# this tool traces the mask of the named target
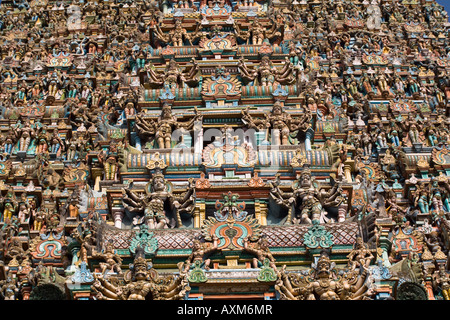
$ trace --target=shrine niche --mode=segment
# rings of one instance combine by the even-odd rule
[[[231,77],[231,75],[226,73],[224,69],[217,67],[214,75],[207,79],[205,79],[202,85],[203,87],[201,92],[204,97],[205,101],[211,100],[218,101],[235,101],[239,100],[241,93],[241,84],[235,77]]]
[[[248,215],[248,212],[244,211],[245,207],[245,202],[237,203],[238,196],[230,193],[223,195],[224,202],[217,201],[215,207],[217,210],[214,215],[214,217],[209,217],[208,220],[205,220],[202,226],[202,234],[206,240],[210,240],[213,238],[217,238],[217,250],[230,250],[243,249],[245,240],[255,241],[259,239],[260,235],[259,223],[255,219]]]
[[[225,164],[231,165],[235,165],[239,167],[250,167],[254,166],[256,159],[256,153],[254,149],[240,140],[238,136],[233,136],[232,133],[233,129],[225,127],[222,131],[222,135],[219,140],[205,147],[203,151],[203,163],[206,168],[218,168]]]

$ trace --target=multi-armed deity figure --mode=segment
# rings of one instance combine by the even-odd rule
[[[233,25],[235,30],[235,36],[244,40],[249,44],[250,38],[253,45],[262,45],[265,39],[271,39],[282,34],[277,30],[279,26],[274,23],[270,29],[266,29],[258,19],[254,20],[249,26],[247,31],[241,30],[238,24],[234,23]]]
[[[139,137],[145,141],[147,141],[153,137],[156,141],[159,148],[171,148],[173,129],[183,129],[182,131],[192,130],[195,121],[203,119],[202,118],[201,114],[196,111],[196,115],[190,120],[186,122],[178,121],[176,117],[172,114],[172,110],[169,104],[165,103],[162,108],[161,114],[155,122],[153,119],[147,120],[139,114],[136,118],[135,127]]]
[[[165,69],[163,73],[161,74],[151,68],[147,68],[147,73],[148,79],[150,86],[162,87],[170,89],[177,88],[184,88],[185,84],[189,86],[195,86],[198,84],[198,80],[196,76],[199,69],[197,64],[195,60],[190,61],[192,65],[189,71],[185,72],[182,71],[177,62],[173,58],[167,64]]]
[[[275,67],[270,60],[269,56],[263,56],[259,65],[255,69],[247,67],[246,63],[245,63],[243,58],[239,59],[238,65],[241,77],[243,78],[245,82],[256,82],[255,84],[263,86],[276,86],[279,84],[290,84],[294,82],[296,78],[294,72],[293,64],[289,60],[287,57],[282,68],[280,70]]]
[[[289,113],[284,112],[282,103],[278,100],[274,103],[271,114],[265,114],[265,118],[262,119],[251,116],[248,109],[242,112],[242,119],[250,128],[254,128],[260,130],[266,130],[266,138],[268,138],[269,129],[272,136],[272,144],[277,145],[289,145],[291,136],[294,132],[299,131],[304,132],[311,127],[312,114],[310,109],[303,107],[304,113],[299,117],[292,117]]]
[[[323,190],[317,185],[313,179],[309,168],[305,166],[299,177],[298,181],[293,184],[292,188],[292,192],[285,192],[280,189],[279,185],[272,183],[272,189],[270,194],[276,203],[290,210],[286,223],[293,223],[309,224],[313,221],[328,222],[333,220],[327,216],[327,212],[325,208],[337,207],[343,201],[340,183],[335,183],[333,187],[328,191]],[[294,212],[294,217],[291,216]]]
[[[124,198],[123,196],[124,207],[140,221],[147,224],[150,229],[162,229],[176,226],[182,228],[182,223],[180,213],[189,213],[193,210],[194,196],[194,187],[190,179],[187,191],[178,196],[173,194],[170,183],[164,178],[161,168],[157,168],[150,181],[146,186],[146,194],[142,196],[137,194],[131,190],[127,189],[123,190]]]
[[[168,33],[164,33],[158,25],[151,27],[154,29],[155,35],[159,40],[165,43],[180,47],[184,45],[184,41],[187,40],[192,46],[192,41],[194,36],[197,32],[193,32],[192,35],[188,33],[186,29],[182,25],[182,20],[175,20],[175,27]],[[202,26],[199,23],[196,31]]]
[[[95,275],[95,280],[91,288],[96,295],[97,299],[104,300],[144,300],[150,297],[154,300],[174,300],[181,299],[185,296],[186,292],[189,288],[185,272],[180,271],[180,275],[177,277],[172,276],[166,277],[159,276],[156,270],[152,268],[151,264],[144,257],[143,251],[140,247],[129,270],[124,274],[125,284],[119,284],[113,283],[101,275]]]
[[[328,254],[326,252],[322,252],[317,262],[312,264],[312,269],[309,271],[308,276],[290,274],[289,277],[285,272],[285,266],[278,273],[278,279],[275,288],[280,294],[282,299],[295,300],[358,300],[369,299],[373,292],[370,288],[370,284],[366,281],[369,275],[369,271],[364,264],[366,260],[361,259],[354,263],[361,269],[343,270],[343,275],[339,276],[335,267],[335,263],[330,261]]]

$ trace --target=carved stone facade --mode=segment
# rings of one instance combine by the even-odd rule
[[[82,300],[197,300],[242,298],[268,300],[355,300],[410,299],[449,300],[450,200],[450,78],[450,51],[448,14],[435,0],[350,0],[328,1],[305,0],[181,1],[170,0],[104,1],[2,0],[0,6],[0,295],[3,300],[63,299]]]

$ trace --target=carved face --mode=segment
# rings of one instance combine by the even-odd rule
[[[165,189],[165,182],[163,177],[158,176],[153,179],[153,187],[155,191],[164,191]]]
[[[275,103],[273,107],[272,112],[274,115],[278,115],[282,114],[282,109],[280,104],[279,103]]]
[[[300,183],[302,187],[310,187],[311,185],[311,178],[310,174],[305,174],[307,173],[300,175]]]
[[[164,108],[162,111],[162,118],[171,118],[171,112],[169,108]]]
[[[317,270],[317,274],[319,278],[328,278],[330,274],[330,264],[328,260],[324,260],[326,261],[321,261],[318,263]]]
[[[135,270],[134,271],[134,275],[136,280],[145,280],[147,276],[147,266],[144,264],[139,264],[141,263],[134,265]]]

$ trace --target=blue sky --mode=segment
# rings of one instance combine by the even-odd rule
[[[450,14],[450,0],[436,0],[437,3],[443,6],[444,6],[445,10]]]

